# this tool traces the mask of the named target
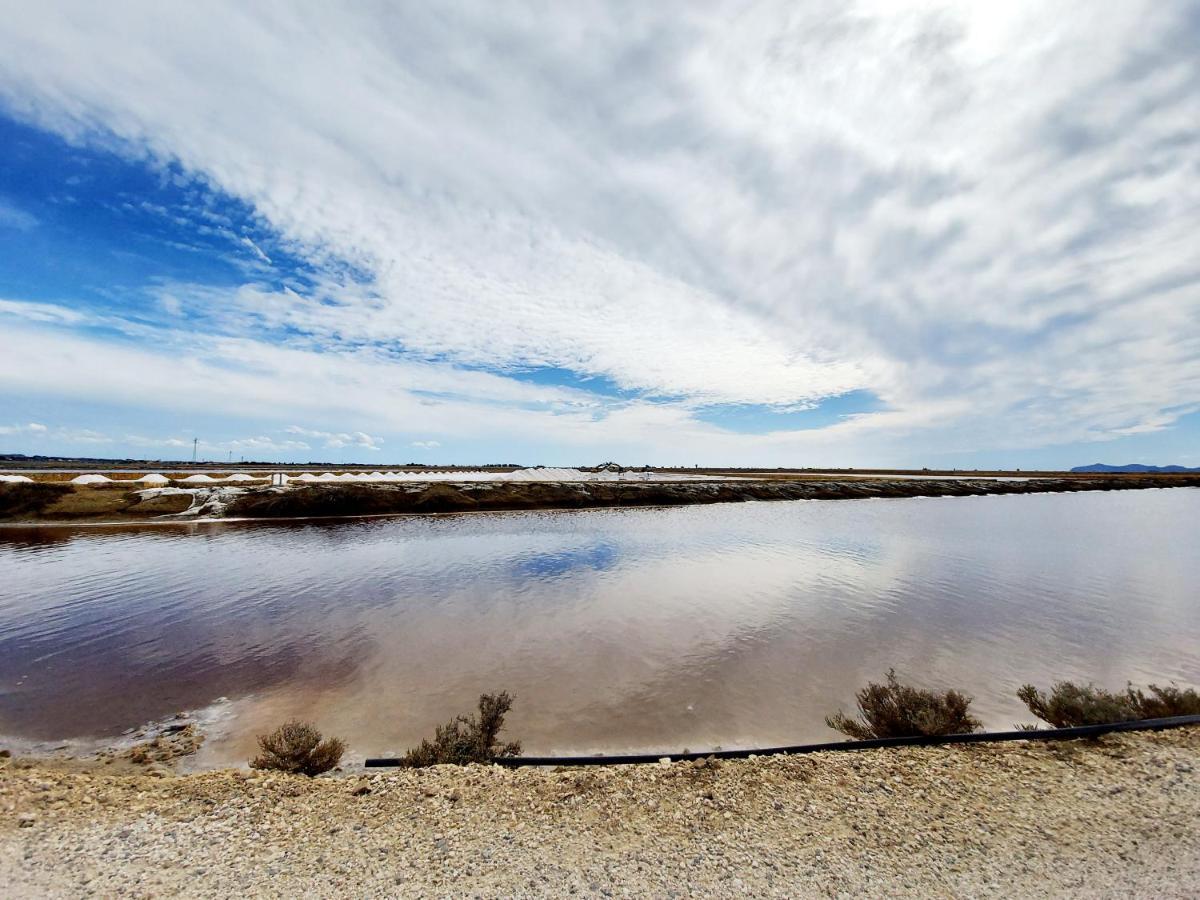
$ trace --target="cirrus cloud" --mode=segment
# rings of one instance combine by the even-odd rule
[[[124,316],[117,327],[185,345],[194,371],[232,382],[234,362],[259,368],[255,391],[279,394],[286,416],[316,413],[327,430],[292,430],[330,447],[379,445],[402,423],[441,435],[542,434],[558,445],[668,452],[699,439],[711,453],[789,460],[798,446],[857,453],[868,439],[882,452],[960,451],[1094,441],[1167,429],[1200,403],[1200,274],[1192,247],[1200,220],[1198,19],[1187,2],[862,3],[529,7],[296,6],[283,9],[216,3],[202,9],[141,3],[16,6],[0,36],[0,99],[8,113],[85,145],[163,166],[247,204],[278,239],[276,249],[214,222],[252,255],[244,285],[158,285],[168,320],[188,315],[204,335]],[[731,403],[797,411],[850,392],[870,392],[881,409],[805,434],[731,435],[696,421],[694,411]],[[301,402],[286,387],[304,365],[312,382],[378,384],[339,419],[335,402]],[[543,368],[603,379],[624,395],[621,404],[580,389],[528,384],[516,376]],[[22,314],[83,344],[81,313],[26,303]],[[265,276],[282,250],[305,260],[315,274],[299,287]]]

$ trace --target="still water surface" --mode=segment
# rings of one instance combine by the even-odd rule
[[[217,523],[167,527],[0,529],[0,734],[42,740],[118,734],[130,726],[229,697],[200,764],[245,760],[255,731],[297,715],[347,739],[356,757],[402,750],[485,690],[507,689],[518,698],[509,729],[534,753],[730,748],[831,739],[821,719],[890,667],[917,684],[965,688],[989,728],[1029,720],[1013,693],[1025,680],[1088,679],[1114,687],[1153,680],[1200,684],[1200,489],[933,499],[772,502],[680,508],[414,517],[297,523]]]

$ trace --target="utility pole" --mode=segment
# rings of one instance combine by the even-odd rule
[[[193,451],[192,462],[195,463],[197,462],[198,438],[194,438],[193,443]]]

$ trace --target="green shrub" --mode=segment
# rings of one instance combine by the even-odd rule
[[[332,769],[338,765],[345,750],[344,742],[336,738],[322,740],[322,734],[310,724],[292,720],[270,734],[259,736],[260,755],[249,763],[252,768],[315,776]]]
[[[513,699],[506,691],[495,695],[487,694],[479,696],[478,715],[466,716],[460,715],[436,729],[434,738],[423,740],[419,746],[408,751],[403,760],[406,766],[423,767],[446,763],[463,765],[474,762],[487,763],[496,758],[520,756],[521,746],[519,742],[500,743],[497,736],[503,727],[505,716],[512,707]]]
[[[871,683],[857,693],[859,717],[853,720],[840,711],[835,715],[826,717],[826,725],[856,740],[883,738],[953,734],[975,732],[982,724],[969,713],[971,697],[953,690],[942,693],[917,688],[899,683],[893,670],[888,671],[885,684]]]
[[[1174,686],[1164,687],[1149,685],[1149,695],[1129,684],[1123,692],[1111,692],[1091,684],[1079,685],[1072,682],[1057,682],[1047,694],[1029,684],[1023,685],[1017,692],[1018,696],[1035,716],[1057,728],[1104,724],[1181,715],[1200,714],[1200,695],[1193,689],[1182,690]]]

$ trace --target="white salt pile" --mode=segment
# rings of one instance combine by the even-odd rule
[[[33,479],[22,475],[6,475],[0,474],[0,482],[15,483],[32,483]]]
[[[642,482],[696,480],[709,480],[712,476],[670,474],[636,471],[603,470],[596,472],[587,472],[574,468],[541,468],[517,469],[513,473],[464,470],[459,471],[427,469],[414,472],[372,472],[368,473],[342,472],[337,474],[325,472],[316,477],[306,473],[294,480],[325,482],[388,482],[423,483],[447,481],[452,482],[593,482],[597,481]]]
[[[71,479],[71,483],[81,485],[86,485],[111,483],[111,479],[99,474],[84,474]]]
[[[520,469],[502,476],[502,480],[515,481],[553,481],[610,480],[605,477],[610,474],[606,472],[596,473],[585,473],[577,469],[569,468],[534,468],[530,469]]]
[[[157,473],[149,473],[135,480],[141,483],[163,485],[168,484],[170,480],[161,474]]]
[[[575,468],[537,467],[505,472],[470,470],[449,470],[425,469],[413,472],[323,472],[318,475],[306,471],[298,475],[282,475],[282,483],[298,482],[387,483],[475,482],[503,483],[508,482],[639,482],[695,480],[710,480],[713,476],[656,473],[652,472],[605,470],[589,472]],[[234,473],[223,478],[215,478],[205,473],[197,473],[179,480],[185,483],[249,482],[270,480],[243,473]],[[147,475],[138,480],[147,483],[164,484],[168,481],[160,475]],[[104,476],[89,475],[86,482],[76,478],[76,483],[97,483],[108,480]],[[279,483],[280,475],[275,475],[275,483]]]

